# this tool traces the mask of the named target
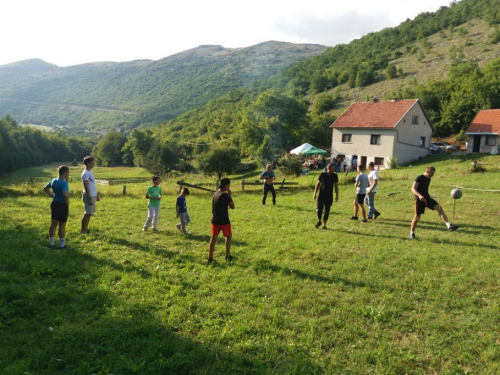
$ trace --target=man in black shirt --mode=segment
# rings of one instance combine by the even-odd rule
[[[413,240],[415,237],[415,230],[418,222],[422,214],[424,214],[426,207],[432,210],[436,210],[445,224],[450,232],[454,231],[459,228],[458,225],[451,225],[441,206],[435,200],[431,198],[428,191],[431,180],[435,172],[435,167],[429,166],[423,174],[418,176],[415,180],[412,187],[412,191],[415,195],[415,216],[411,223],[411,231],[408,238]]]
[[[334,165],[330,163],[327,167],[327,171],[321,173],[316,184],[313,199],[316,200],[318,190],[319,188],[319,195],[317,201],[317,213],[318,221],[315,227],[318,228],[320,227],[322,223],[321,219],[324,211],[323,222],[323,229],[327,229],[326,225],[329,217],[330,209],[333,203],[333,189],[335,186],[336,197],[335,201],[338,202],[338,177],[336,173],[334,173]]]
[[[213,263],[213,254],[215,246],[219,233],[222,231],[225,238],[225,247],[226,251],[225,256],[225,260],[231,260],[232,258],[230,251],[232,236],[231,224],[229,219],[228,208],[234,209],[235,207],[234,203],[231,197],[230,182],[229,178],[223,178],[220,182],[218,189],[214,194],[212,201],[211,238],[209,248],[208,263]]]

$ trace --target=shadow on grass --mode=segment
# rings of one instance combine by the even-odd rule
[[[59,374],[190,374],[269,373],[276,368],[272,360],[259,359],[253,354],[231,353],[227,348],[228,343],[217,339],[202,344],[189,338],[189,332],[183,330],[182,324],[169,324],[169,310],[175,307],[157,305],[162,299],[132,301],[114,289],[122,279],[120,272],[135,272],[144,277],[143,271],[128,264],[119,264],[107,259],[99,259],[75,244],[71,250],[58,251],[44,250],[34,245],[43,234],[36,228],[30,228],[29,234],[23,233],[17,234],[10,229],[0,229],[0,319],[1,324],[0,347],[0,372],[5,375],[31,373],[46,375]],[[285,373],[317,373],[321,370],[305,355],[296,355],[285,362],[286,352],[276,359],[283,361],[278,372]],[[204,320],[196,311],[186,312],[186,319]],[[169,287],[176,288],[180,282],[173,279],[169,281]],[[135,281],[133,289],[146,288]],[[128,244],[142,251],[144,247]],[[104,287],[109,280],[113,286]],[[129,288],[122,284],[123,291]]]
[[[273,264],[267,260],[259,259],[252,262],[252,267],[256,273],[263,272],[272,272],[283,275],[305,280],[311,280],[324,283],[333,284],[342,284],[348,286],[359,288],[363,288],[366,287],[380,289],[380,288],[387,289],[392,289],[385,286],[382,287],[364,283],[365,282],[358,282],[339,277],[326,277],[310,273],[295,269],[280,266]]]
[[[208,248],[209,243],[211,239],[211,236],[207,235],[192,235],[188,237],[188,239],[197,241],[202,242],[206,242]],[[238,240],[238,239],[235,240],[233,236],[232,242],[232,246],[248,246],[247,242]],[[225,244],[225,238],[220,235],[219,235],[216,246]]]
[[[122,238],[109,238],[108,241],[109,243],[118,245],[126,247],[130,249],[151,253],[170,259],[179,254],[177,252],[171,251],[158,248],[151,245],[147,245],[137,242],[130,241],[126,239]]]

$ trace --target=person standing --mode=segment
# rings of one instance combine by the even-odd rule
[[[148,208],[148,215],[145,223],[141,231],[146,231],[152,223],[152,230],[156,232],[158,224],[160,208],[162,196],[162,189],[159,185],[161,180],[159,176],[153,176],[152,181],[153,185],[149,186],[146,193],[145,198],[149,199]]]
[[[100,201],[97,191],[97,187],[93,173],[91,170],[95,167],[95,162],[94,158],[90,156],[86,156],[83,160],[85,168],[82,173],[81,178],[83,186],[83,193],[82,198],[84,205],[84,215],[81,221],[81,233],[84,234],[90,233],[89,232],[88,228],[91,216],[95,213],[96,209],[96,202]]]
[[[265,206],[266,201],[268,192],[271,192],[274,206],[276,203],[276,193],[274,187],[274,185],[275,175],[271,164],[267,164],[266,169],[260,176],[260,179],[264,181],[263,190],[263,194],[262,205]]]
[[[336,197],[334,201],[338,202],[338,175],[334,171],[334,167],[332,163],[327,166],[327,171],[320,174],[313,194],[313,200],[316,200],[318,189],[319,193],[317,200],[317,213],[318,221],[314,227],[319,228],[323,224],[323,229],[327,229],[327,222],[329,218],[330,209],[333,203],[333,189],[335,188]],[[324,209],[324,215],[322,214]],[[323,221],[321,220],[323,215]]]
[[[355,184],[356,190],[356,195],[354,201],[354,215],[349,219],[354,220],[358,220],[358,214],[359,208],[361,209],[363,220],[362,218],[362,222],[367,222],[366,215],[366,211],[364,205],[364,200],[366,195],[366,191],[368,184],[368,178],[364,172],[364,165],[358,165],[357,169],[358,173]]]
[[[347,165],[348,165],[346,157],[344,157],[343,162],[343,171],[346,172]]]
[[[442,207],[438,203],[438,202],[431,198],[428,191],[431,180],[436,171],[433,166],[429,166],[424,173],[416,178],[412,186],[412,191],[415,196],[415,215],[411,223],[411,230],[408,238],[412,240],[416,239],[415,234],[416,226],[420,219],[421,215],[425,213],[425,208],[437,211],[440,217],[447,227],[448,231],[452,232],[458,229],[459,225],[452,225],[449,221]]]
[[[234,209],[235,206],[231,196],[230,181],[228,178],[223,178],[220,182],[218,189],[213,196],[212,203],[211,238],[209,246],[208,262],[209,264],[214,261],[213,254],[218,236],[221,231],[226,239],[225,242],[225,260],[232,260],[233,258],[230,252],[232,237],[232,230],[228,212],[228,208]]]
[[[187,206],[186,198],[190,193],[189,188],[185,187],[181,189],[181,193],[177,199],[176,204],[176,217],[180,219],[180,223],[176,224],[177,229],[181,230],[181,232],[185,234],[190,235],[191,233],[186,230],[186,224],[190,223],[190,217],[188,213]]]
[[[49,248],[55,248],[55,235],[57,227],[59,226],[58,236],[59,234],[59,249],[66,249],[65,238],[66,226],[69,210],[69,189],[67,181],[69,176],[70,171],[68,166],[62,165],[58,167],[58,178],[54,178],[43,188],[44,192],[53,198],[53,200],[50,206],[51,210],[51,224],[49,230]]]
[[[368,175],[369,187],[368,191],[366,192],[366,196],[365,201],[369,209],[368,215],[368,219],[376,219],[381,214],[376,209],[374,205],[374,198],[377,191],[378,185],[379,175],[377,171],[375,170],[375,166],[374,162],[370,162],[368,168],[370,172]]]

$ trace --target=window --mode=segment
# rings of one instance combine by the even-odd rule
[[[342,143],[351,143],[352,135],[353,134],[342,134]]]
[[[412,116],[412,125],[418,125],[419,123],[419,116]]]
[[[373,145],[379,145],[380,143],[380,135],[371,135],[371,137],[370,144]]]
[[[495,146],[496,144],[496,136],[488,135],[490,136],[486,136],[485,144],[488,146]]]
[[[419,146],[421,147],[425,147],[425,145],[426,137],[420,137],[420,142]]]
[[[374,164],[378,166],[384,166],[384,158],[376,157],[375,156]]]

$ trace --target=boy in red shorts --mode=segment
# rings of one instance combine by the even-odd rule
[[[212,201],[211,238],[209,248],[208,263],[212,263],[214,261],[213,254],[215,246],[219,233],[222,231],[225,238],[225,250],[226,248],[225,257],[226,260],[232,260],[232,256],[230,255],[230,251],[232,236],[231,226],[228,213],[228,207],[234,210],[235,206],[231,197],[230,182],[229,178],[223,178],[220,182],[218,189],[214,194]]]

